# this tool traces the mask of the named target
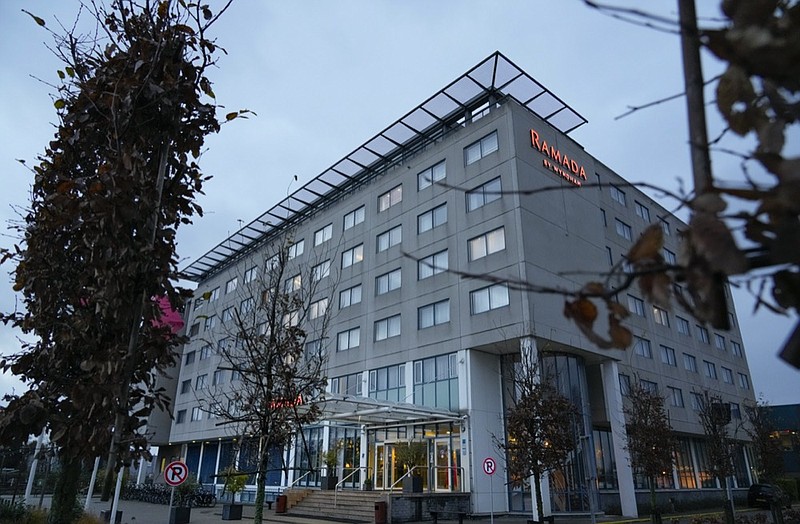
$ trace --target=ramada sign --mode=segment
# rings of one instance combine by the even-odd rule
[[[531,146],[546,156],[543,160],[543,165],[547,168],[571,183],[577,186],[581,186],[583,181],[587,180],[586,173],[584,167],[569,157],[554,146],[548,145],[547,141],[540,139],[538,132],[532,128],[530,132],[531,138]]]

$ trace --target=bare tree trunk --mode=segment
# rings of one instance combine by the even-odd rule
[[[75,521],[80,513],[80,509],[77,497],[78,485],[81,469],[81,459],[74,458],[74,454],[64,454],[63,455],[63,460],[60,473],[58,476],[54,490],[52,501],[51,508],[48,514],[48,524],[69,524]]]
[[[269,448],[265,442],[259,451],[259,470],[257,476],[256,488],[255,511],[253,523],[256,524],[261,524],[263,520],[263,512],[265,496],[265,482],[269,459]]]
[[[537,506],[538,522],[542,523],[544,519],[543,508],[543,502],[541,490],[541,473],[533,473],[534,481],[534,485],[535,497]]]

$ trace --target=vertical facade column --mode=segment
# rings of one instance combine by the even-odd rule
[[[282,483],[283,487],[291,486],[294,481],[297,474],[295,468],[297,467],[296,460],[297,443],[298,433],[295,433],[293,437],[290,439],[287,462],[289,467],[283,479]],[[301,427],[299,431],[304,431]]]
[[[617,471],[617,479],[619,487],[620,503],[623,516],[632,517],[638,517],[632,467],[629,453],[626,446],[627,442],[627,436],[621,391],[619,382],[618,365],[616,361],[609,360],[601,364],[601,370],[606,411],[611,425],[611,434]]]
[[[360,469],[359,476],[362,490],[364,486],[364,481],[368,478],[372,478],[371,474],[368,469],[368,455],[369,451],[368,446],[368,439],[366,425],[362,424],[360,428],[360,443],[359,466]]]

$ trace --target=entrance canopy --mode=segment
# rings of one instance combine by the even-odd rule
[[[355,423],[361,425],[366,425],[368,429],[387,426],[428,424],[444,422],[460,422],[465,416],[451,411],[405,403],[362,397],[326,393],[326,400],[319,404],[322,411],[321,419],[333,422]]]

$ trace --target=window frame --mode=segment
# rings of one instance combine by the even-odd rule
[[[374,334],[373,341],[378,342],[401,336],[401,329],[402,324],[400,313],[374,321],[373,332]]]
[[[376,236],[376,249],[378,253],[386,251],[393,247],[402,243],[402,224],[400,224],[381,233]]]
[[[448,220],[447,201],[422,213],[417,216],[417,228],[418,234],[422,234],[442,226],[446,224]]]
[[[346,231],[365,221],[365,205],[363,205],[345,214],[343,218],[343,230]]]
[[[469,292],[470,302],[470,315],[476,315],[510,306],[510,297],[508,287],[504,284],[493,284]],[[476,298],[480,294],[486,294],[486,298],[487,308],[478,311],[476,307]],[[493,296],[501,299],[500,303],[494,304]],[[495,294],[502,291],[502,297]]]
[[[423,280],[448,271],[449,269],[449,258],[448,249],[442,250],[420,259],[417,264],[417,280]],[[444,254],[444,267],[437,262],[437,258],[440,263],[440,256]],[[423,276],[423,267],[426,273]]]
[[[417,175],[418,187],[418,191],[421,191],[429,187],[433,186],[436,182],[440,182],[446,178],[446,160],[443,159],[439,162],[422,171]],[[441,168],[440,170],[436,168]]]
[[[400,184],[378,196],[378,212],[381,213],[402,202],[402,184]]]
[[[499,151],[499,140],[497,130],[495,130],[490,133],[470,144],[464,148],[464,165],[467,166],[474,164],[492,153]],[[472,155],[470,154],[477,151],[477,156]]]
[[[397,268],[374,278],[375,279],[375,296],[385,295],[402,287],[402,268]],[[396,287],[391,287],[395,274],[398,278]],[[385,277],[386,289],[387,290],[383,291],[381,285]]]
[[[332,239],[332,228],[333,224],[329,223],[321,228],[314,232],[314,247],[321,245],[328,241]]]
[[[466,192],[466,209],[467,213],[474,211],[502,198],[502,181],[500,176],[499,176],[471,190]],[[492,186],[497,185],[496,189]]]
[[[501,252],[506,249],[505,226],[501,226],[492,230],[468,239],[467,243],[468,253],[468,260],[471,262],[487,257],[495,253]]]
[[[360,263],[364,261],[364,244],[362,243],[342,252],[341,263],[341,268],[344,269],[348,268]]]
[[[361,283],[343,290],[339,294],[339,310],[361,303],[363,294],[363,289]],[[356,287],[358,290],[358,300],[353,302],[353,296],[354,298]],[[348,296],[347,304],[343,306],[343,297]]]
[[[418,307],[418,313],[417,317],[418,323],[418,330],[426,329],[451,322],[450,321],[450,298],[445,299]],[[428,312],[426,311],[430,311],[431,323],[423,325],[423,314]],[[444,306],[446,313],[446,318],[440,318],[442,315],[440,307]]]

